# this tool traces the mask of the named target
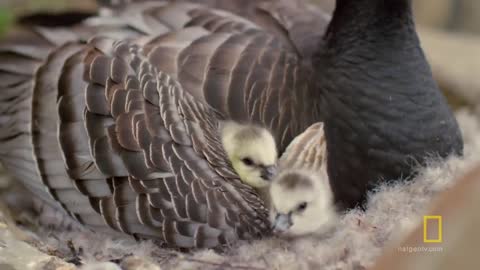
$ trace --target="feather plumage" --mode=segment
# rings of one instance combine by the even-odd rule
[[[385,112],[384,91],[371,94],[369,89],[390,90],[395,82],[370,79],[382,65],[371,66],[366,80],[359,65],[339,62],[344,56],[331,55],[345,50],[331,50],[346,34],[338,30],[354,0],[342,0],[325,37],[329,16],[301,0],[254,1],[232,0],[199,0],[194,3],[175,1],[105,1],[107,11],[75,25],[55,28],[37,27],[0,44],[0,119],[0,157],[5,166],[45,203],[81,222],[96,228],[108,227],[141,237],[155,238],[173,246],[192,247],[216,246],[241,238],[255,237],[267,232],[266,211],[254,191],[241,183],[227,161],[216,132],[219,119],[229,119],[261,125],[271,129],[281,153],[293,139],[313,123],[324,120],[332,187],[338,200],[352,206],[362,199],[368,185],[376,181],[373,177],[386,175],[393,177],[412,170],[403,165],[405,157],[411,154],[421,157],[425,151],[433,150],[444,156],[461,148],[455,121],[432,87],[426,85],[438,106],[420,106],[398,102],[390,106],[391,113]],[[396,118],[407,110],[418,113],[419,117],[433,117],[427,107],[443,113],[434,120],[449,130],[440,134],[438,124],[427,125],[422,132],[411,132],[416,114],[408,118]],[[424,59],[418,54],[407,70],[409,80],[401,82],[402,89],[416,89],[418,82],[430,82],[432,76],[426,71],[418,78],[408,73],[427,65]],[[443,138],[449,143],[440,149],[429,137]],[[342,173],[361,173],[359,180],[354,181]],[[382,118],[397,119],[403,125],[393,126]],[[365,172],[362,161],[374,164]],[[312,156],[306,151],[300,160],[309,160]],[[309,146],[320,142],[315,139],[303,142]],[[395,60],[387,66],[403,67]],[[372,58],[384,64],[382,57]],[[388,33],[404,32],[389,29]]]

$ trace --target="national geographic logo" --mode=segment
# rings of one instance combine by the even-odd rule
[[[442,216],[424,216],[423,223],[423,245],[407,246],[401,246],[397,248],[397,252],[410,253],[424,253],[439,252],[443,252],[443,248],[441,244],[443,240],[442,221]],[[419,243],[416,240],[415,243]]]
[[[424,216],[423,229],[423,242],[426,243],[442,243],[443,239],[442,226],[442,216]]]

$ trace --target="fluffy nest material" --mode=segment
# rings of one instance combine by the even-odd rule
[[[385,248],[396,248],[394,243],[420,222],[434,196],[452,186],[457,178],[480,161],[480,119],[464,111],[456,114],[464,134],[465,146],[465,156],[461,158],[453,157],[445,162],[433,162],[426,168],[421,170],[415,179],[394,184],[384,184],[370,194],[367,210],[354,209],[345,214],[336,228],[331,234],[318,237],[311,236],[296,240],[274,238],[238,243],[226,251],[202,250],[188,253],[160,248],[150,241],[138,243],[133,240],[87,231],[61,231],[40,227],[34,229],[17,231],[11,229],[7,225],[0,223],[0,269],[86,269],[90,270],[117,269],[256,269],[365,269],[371,267]]]

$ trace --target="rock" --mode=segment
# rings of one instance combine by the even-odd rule
[[[480,104],[480,82],[478,73],[480,69],[480,37],[468,34],[452,33],[431,28],[420,28],[419,33],[423,48],[432,67],[433,73],[441,88],[446,91],[452,104],[459,106],[468,105],[475,106]]]
[[[39,251],[34,247],[22,241],[18,240],[5,223],[0,223],[0,269],[5,270],[25,270],[34,269],[49,270],[53,269],[72,270],[76,269],[74,265],[65,262],[55,257],[43,253]]]
[[[64,261],[58,258],[52,257],[47,262],[43,263],[43,265],[35,269],[48,270],[76,270],[77,268],[73,265],[66,265]]]
[[[416,18],[418,23],[426,26],[442,28],[446,27],[449,23],[450,19],[452,15],[451,2],[456,0],[423,0],[421,1],[413,1],[415,18]]]
[[[421,1],[413,1],[414,7],[414,12],[418,23],[425,26],[438,28],[441,29],[446,29],[457,32],[463,32],[480,33],[480,17],[477,15],[480,14],[480,1],[476,0],[423,0]]]
[[[131,256],[124,259],[121,264],[122,269],[127,270],[160,270],[162,269],[153,262],[146,258],[142,258],[134,256]]]
[[[117,264],[109,262],[102,262],[98,263],[94,263],[88,264],[82,267],[81,270],[122,270]]]
[[[9,264],[4,263],[0,263],[0,269],[5,270],[16,270],[14,267]]]

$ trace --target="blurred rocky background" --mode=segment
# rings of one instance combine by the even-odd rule
[[[420,35],[428,57],[433,68],[435,76],[441,86],[449,95],[450,101],[456,105],[469,105],[476,108],[477,112],[480,101],[480,79],[479,75],[480,67],[480,1],[476,0],[422,0],[420,1],[414,1],[417,20],[420,27]]]
[[[414,1],[415,5],[414,6],[418,22],[423,25],[448,30],[454,32],[458,32],[480,34],[480,1],[474,0],[423,0],[419,1]]]

